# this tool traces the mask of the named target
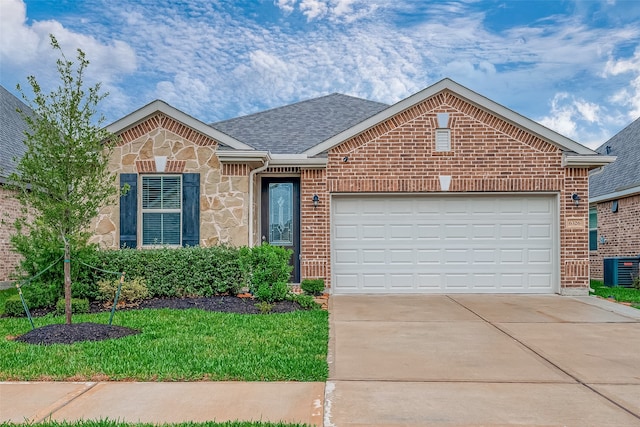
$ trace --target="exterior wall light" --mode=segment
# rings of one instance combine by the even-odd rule
[[[319,196],[316,194],[314,194],[312,199],[314,207],[314,209],[316,209],[319,203]]]
[[[577,207],[579,205],[579,201],[581,200],[578,194],[577,193],[573,193],[571,197]]]

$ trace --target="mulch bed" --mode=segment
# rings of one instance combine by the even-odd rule
[[[83,341],[96,341],[119,338],[140,333],[138,330],[112,325],[92,323],[81,323],[77,324],[55,324],[37,328],[15,339],[17,341],[32,344],[70,344]],[[212,297],[178,298],[155,298],[144,301],[134,307],[129,306],[116,309],[120,311],[150,308],[155,309],[165,308],[176,309],[188,309],[195,308],[210,311],[245,314],[257,314],[261,311],[256,305],[257,301],[251,298],[241,298],[234,296],[214,296]],[[271,313],[282,313],[300,310],[301,308],[296,302],[288,301],[282,301],[273,304]],[[90,312],[94,313],[112,309],[99,303],[91,303]],[[39,309],[32,311],[32,316],[36,317],[48,314],[52,310]]]

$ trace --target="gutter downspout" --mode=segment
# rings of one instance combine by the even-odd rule
[[[253,219],[254,213],[254,178],[256,174],[263,171],[267,169],[269,165],[269,156],[263,161],[263,165],[260,167],[251,171],[249,175],[249,207],[248,242],[248,247],[253,247],[254,245],[253,237],[254,227],[254,223]]]

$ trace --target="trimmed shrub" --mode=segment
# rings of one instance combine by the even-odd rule
[[[118,300],[119,303],[128,304],[134,304],[148,297],[149,293],[144,279],[140,277],[136,277],[131,280],[126,280],[123,282]],[[98,285],[100,293],[99,300],[113,303],[120,282],[119,278],[115,280],[101,280]]]
[[[324,279],[320,278],[315,279],[303,279],[300,285],[301,289],[307,294],[312,295],[320,295],[325,291],[325,286]]]
[[[29,309],[40,308],[54,307],[58,298],[63,296],[63,282],[53,283],[45,283],[37,281],[33,281],[26,286],[22,286],[23,295]]]
[[[244,267],[249,275],[249,288],[251,292],[258,300],[270,302],[280,301],[285,299],[289,293],[288,285],[293,267],[288,264],[291,257],[292,251],[278,246],[273,246],[265,243],[252,248],[243,248],[240,253]]]
[[[26,313],[25,313],[23,305],[19,295],[14,295],[10,297],[5,301],[4,310],[4,315],[11,317],[26,317]]]
[[[36,288],[44,284],[48,288],[54,284],[59,288],[59,293],[52,299],[47,298],[47,303],[43,306],[39,299],[35,302],[40,307],[53,307],[57,299],[63,293],[64,273],[64,264],[61,258],[63,254],[63,242],[58,234],[50,234],[44,230],[32,230],[30,235],[22,235],[20,231],[11,237],[11,242],[14,248],[22,257],[15,279],[34,277],[45,269],[50,268],[39,276],[36,282],[30,284],[28,288]],[[77,239],[71,241],[71,270],[72,292],[73,297],[95,299],[97,290],[97,272],[84,264],[94,266],[98,265],[97,245],[87,243],[88,235],[84,235]],[[50,291],[44,290],[45,294]]]
[[[87,299],[73,298],[71,300],[71,309],[73,314],[82,313],[89,313],[89,302]],[[63,297],[57,301],[56,305],[56,309],[55,311],[56,315],[65,315],[65,301]]]
[[[317,303],[311,295],[298,295],[294,294],[292,300],[300,305],[301,308],[306,309],[319,309],[321,305]]]
[[[139,250],[132,249],[110,250],[98,251],[99,265],[101,269],[112,271],[126,271],[126,277],[143,277],[150,297],[209,296],[219,294],[237,294],[242,287],[246,286],[246,274],[243,268],[240,257],[240,249],[226,246],[204,247],[166,248]],[[112,280],[113,276],[102,273],[98,280]]]

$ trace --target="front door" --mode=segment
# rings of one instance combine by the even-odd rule
[[[291,283],[299,283],[300,278],[300,178],[262,178],[261,209],[262,241],[292,250],[291,264],[293,268],[291,279]]]

